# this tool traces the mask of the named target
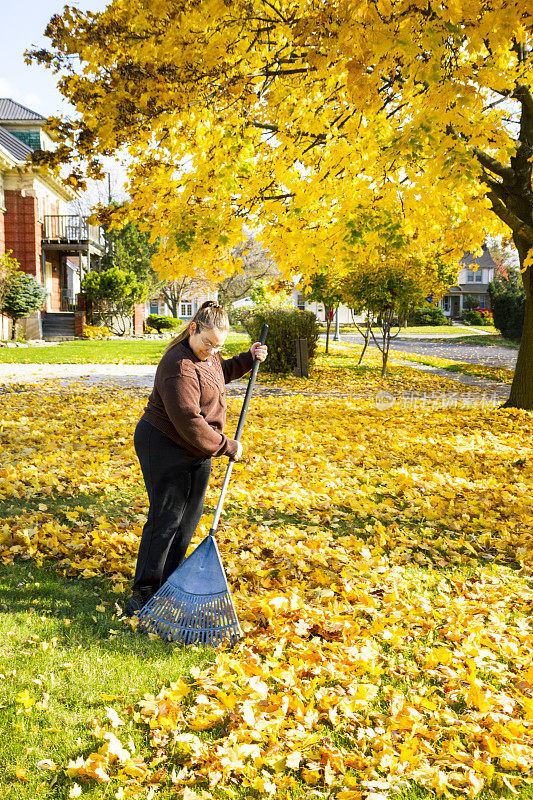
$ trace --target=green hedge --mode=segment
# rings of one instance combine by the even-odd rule
[[[259,340],[261,329],[264,323],[269,325],[267,341],[268,349],[268,357],[260,369],[276,373],[286,373],[292,371],[295,364],[295,350],[294,339],[303,338],[307,339],[309,363],[310,367],[315,356],[319,332],[319,327],[316,316],[312,311],[290,311],[279,309],[255,309],[242,317],[242,324],[254,343]]]
[[[155,329],[159,333],[164,330],[172,330],[182,326],[182,320],[169,316],[163,316],[152,314],[147,317],[146,323],[149,327]]]
[[[442,326],[450,324],[447,318],[440,307],[434,306],[415,308],[410,314],[408,320],[408,324],[412,326]]]

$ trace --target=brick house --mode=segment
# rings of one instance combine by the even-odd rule
[[[100,228],[88,224],[87,217],[69,213],[69,202],[76,198],[76,194],[64,183],[27,162],[33,151],[53,149],[55,143],[45,129],[46,118],[10,99],[0,97],[0,254],[10,250],[25,272],[34,276],[48,291],[45,309],[32,315],[22,325],[26,338],[39,338],[44,334],[74,335],[74,309],[81,279],[90,266],[105,252]],[[0,317],[0,338],[8,338],[10,324],[7,319]]]

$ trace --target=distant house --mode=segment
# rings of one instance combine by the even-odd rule
[[[58,333],[63,326],[64,334],[74,333],[74,319],[73,310],[82,276],[104,252],[103,240],[100,227],[88,225],[87,217],[69,213],[68,203],[76,198],[76,193],[62,181],[55,179],[37,167],[30,165],[27,159],[34,151],[54,149],[54,141],[45,129],[46,118],[11,99],[0,98],[0,254],[10,250],[25,272],[34,276],[49,291],[44,314],[37,313],[25,321],[25,333],[28,338],[39,338],[49,325]],[[9,325],[5,319],[0,321],[0,337],[7,338]]]
[[[475,257],[470,253],[465,253],[461,260],[461,270],[459,274],[457,285],[450,287],[439,302],[444,314],[452,319],[457,319],[462,316],[465,298],[470,295],[474,297],[478,308],[490,310],[490,297],[488,293],[488,285],[493,280],[498,268],[489,251],[485,243],[482,247],[482,256]]]
[[[218,292],[214,290],[200,295],[189,296],[185,293],[181,300],[178,315],[180,319],[187,321],[191,319],[205,300],[218,300]],[[154,314],[164,316],[172,316],[171,311],[162,297],[155,297],[145,302],[145,317]]]

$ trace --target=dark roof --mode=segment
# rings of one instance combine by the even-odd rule
[[[470,268],[474,266],[497,269],[497,265],[492,258],[486,244],[482,244],[482,248],[483,252],[481,256],[475,257],[469,252],[465,253],[461,260],[461,264],[463,267]]]
[[[0,126],[0,145],[12,155],[16,160],[25,161],[28,155],[30,155],[33,151],[30,147],[4,128]]]
[[[46,118],[34,111],[8,98],[0,98],[0,121],[6,122],[9,121],[46,121]]]

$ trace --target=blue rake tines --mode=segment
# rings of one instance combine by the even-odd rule
[[[227,638],[234,645],[242,635],[215,539],[209,534],[196,549],[172,574],[167,581],[141,610],[139,614],[139,630],[148,633],[154,633],[166,641],[178,641],[184,644],[199,644],[216,647]]]

